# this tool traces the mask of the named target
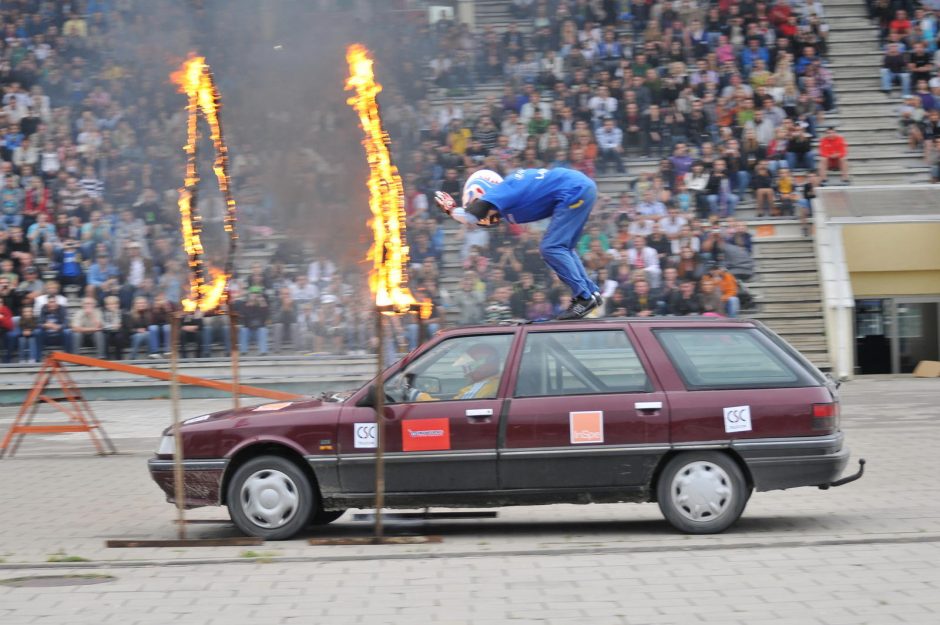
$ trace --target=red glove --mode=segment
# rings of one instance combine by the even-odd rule
[[[435,192],[435,201],[440,209],[449,216],[456,206],[456,202],[450,194],[442,191]]]

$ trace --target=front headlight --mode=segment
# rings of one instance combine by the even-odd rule
[[[159,455],[173,455],[175,452],[175,442],[172,434],[169,434],[162,437],[156,453]]]

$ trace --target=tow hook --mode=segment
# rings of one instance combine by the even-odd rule
[[[826,490],[832,487],[838,487],[860,479],[864,473],[864,467],[867,462],[863,459],[859,459],[859,467],[856,473],[839,479],[828,484],[822,484],[818,486],[819,489]]]

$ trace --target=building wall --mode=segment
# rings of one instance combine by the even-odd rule
[[[842,226],[842,236],[846,262],[850,275],[855,298],[876,296],[901,295],[940,295],[940,223],[870,223],[866,224],[847,224]]]

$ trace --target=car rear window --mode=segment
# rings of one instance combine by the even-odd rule
[[[763,388],[813,386],[818,385],[807,373],[802,366],[755,328],[703,328],[699,329],[659,329],[654,332],[688,389],[699,389]]]
[[[634,392],[649,391],[649,382],[645,371],[625,332],[621,330],[590,330],[586,331],[547,332],[531,332],[527,335],[515,392],[515,397],[529,397]]]

